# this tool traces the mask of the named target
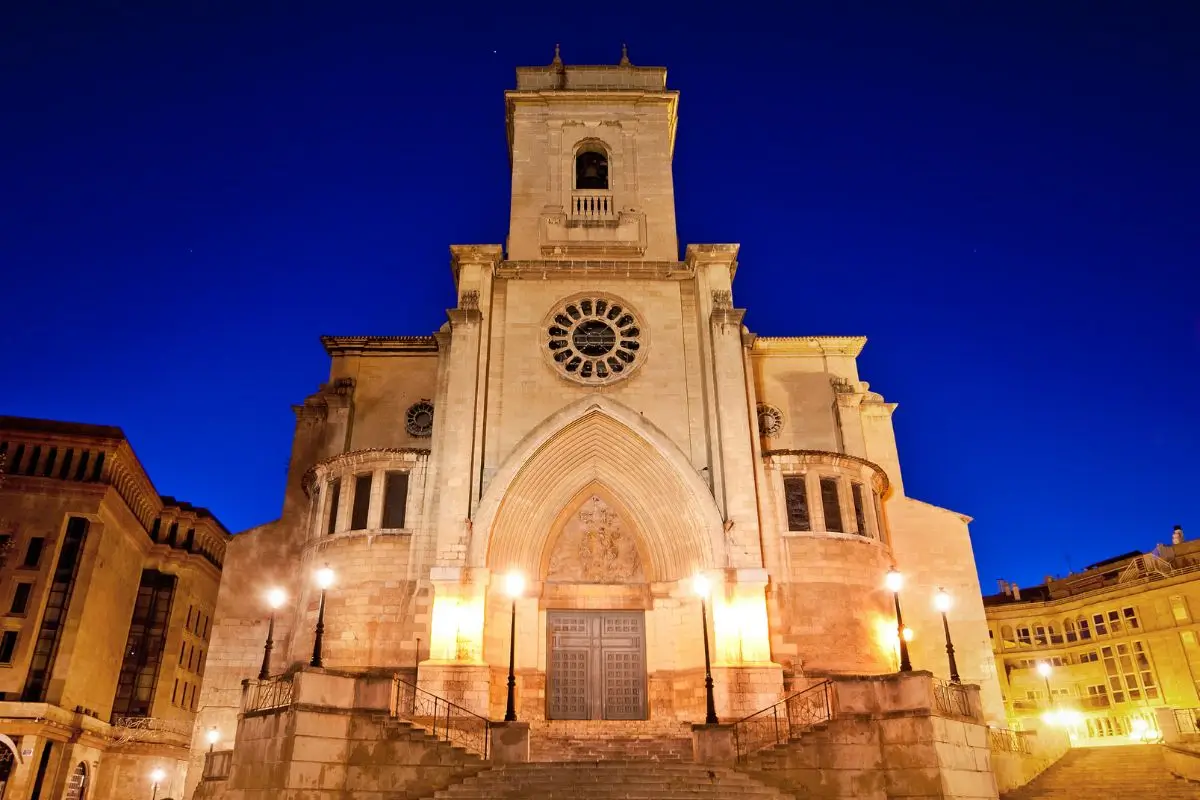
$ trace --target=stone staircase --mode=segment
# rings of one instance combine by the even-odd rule
[[[768,800],[794,800],[791,796],[731,769],[690,763],[672,763],[645,761],[594,761],[515,764],[488,769],[432,796],[438,800],[703,800],[726,800],[730,798]]]
[[[1133,745],[1074,749],[1029,784],[1003,796],[1004,800],[1073,800],[1077,798],[1135,798],[1139,800],[1197,800],[1200,796],[1200,785],[1174,777],[1166,768],[1161,747],[1154,745]]]
[[[536,762],[654,761],[661,762],[691,762],[693,757],[692,737],[690,724],[654,721],[532,721],[531,726],[530,760]]]

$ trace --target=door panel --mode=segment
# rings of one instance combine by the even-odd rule
[[[646,683],[644,617],[643,612],[607,611],[548,611],[550,667],[547,715],[551,719],[611,719],[629,720],[646,718]]]

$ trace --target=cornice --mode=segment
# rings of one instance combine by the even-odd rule
[[[302,477],[302,487],[306,495],[310,497],[319,472],[341,462],[357,466],[368,462],[379,461],[389,461],[388,456],[410,456],[401,460],[413,462],[428,458],[432,450],[428,448],[401,447],[403,448],[365,448],[342,453],[320,460],[308,468]]]
[[[861,353],[867,341],[866,336],[819,336],[797,337],[775,337],[757,336],[752,349],[752,355],[802,355],[806,356],[825,355],[838,355],[856,357]]]
[[[368,354],[375,355],[408,355],[436,353],[438,349],[434,336],[334,336],[326,335],[321,337],[321,342],[330,357]]]
[[[495,276],[510,279],[533,279],[538,280],[586,277],[605,278],[619,278],[686,279],[694,276],[694,267],[684,262],[661,260],[579,259],[559,260],[508,260],[498,263],[495,268]]]
[[[875,474],[878,484],[877,488],[882,496],[886,493],[890,483],[886,472],[878,465],[866,459],[848,454],[828,451],[801,449],[777,449],[762,452],[765,461],[783,460],[799,464],[823,464],[841,467],[856,467],[870,469]]]

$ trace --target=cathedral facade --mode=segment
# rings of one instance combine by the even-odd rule
[[[313,575],[327,566],[334,578],[324,597],[323,667],[337,671],[396,673],[427,691],[496,720],[505,712],[510,643],[515,655],[517,718],[539,722],[682,724],[705,717],[704,640],[710,643],[716,710],[723,721],[747,715],[824,676],[894,673],[899,665],[895,599],[884,578],[893,567],[907,579],[900,594],[914,667],[948,675],[942,622],[931,601],[939,587],[956,599],[949,618],[963,681],[981,684],[985,713],[999,723],[1004,715],[965,516],[906,496],[892,425],[895,406],[861,380],[856,361],[866,341],[858,336],[759,337],[748,330],[734,292],[738,245],[677,243],[672,164],[679,98],[660,67],[563,65],[558,58],[549,66],[517,69],[517,88],[504,96],[513,190],[507,243],[450,247],[457,302],[440,330],[427,336],[328,336],[322,340],[332,362],[328,382],[296,409],[297,423],[281,518],[233,537],[227,552],[195,742],[215,727],[224,743],[234,738],[243,680],[259,673],[268,621],[267,592],[278,586],[288,598],[275,615],[271,674],[311,661],[321,594]],[[696,575],[709,584],[704,629]]]

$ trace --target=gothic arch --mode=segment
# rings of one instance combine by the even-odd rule
[[[633,518],[646,559],[647,578],[655,582],[681,579],[698,570],[723,566],[722,519],[708,488],[679,448],[662,432],[637,413],[613,399],[587,397],[551,416],[524,438],[491,481],[481,501],[473,529],[486,535],[472,538],[468,563],[498,571],[517,569],[530,576],[542,575],[542,559],[561,513],[589,484],[602,484]]]
[[[13,764],[22,764],[23,760],[20,755],[19,749],[14,741],[8,735],[0,734],[0,746],[4,746],[12,752],[13,760]]]

